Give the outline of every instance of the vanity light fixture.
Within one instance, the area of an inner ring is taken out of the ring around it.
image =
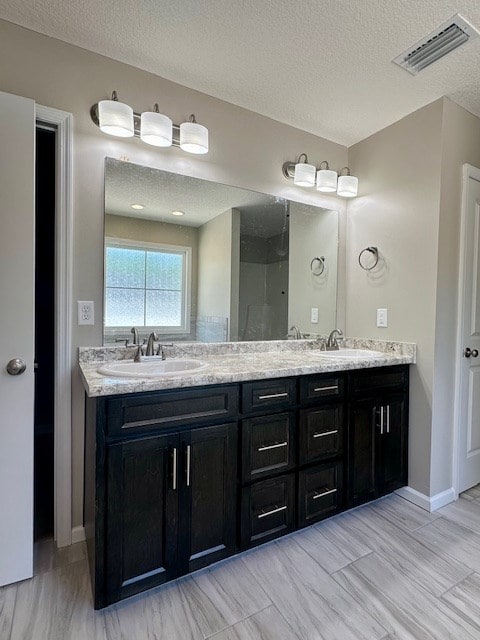
[[[338,179],[337,193],[339,196],[351,198],[352,197],[356,197],[358,193],[358,178],[351,175],[349,167],[344,167],[340,172]],[[343,174],[344,170],[347,173]]]
[[[328,193],[332,193],[336,192],[338,196],[347,197],[355,197],[358,193],[358,178],[351,175],[349,167],[345,167],[338,173],[330,169],[327,161],[321,161],[318,171],[315,166],[308,163],[308,159],[306,154],[302,153],[298,158],[297,162],[288,161],[283,164],[282,171],[285,178],[293,180],[296,186],[309,187],[314,186],[316,181],[318,191]]]
[[[169,117],[159,112],[158,104],[154,106],[153,110],[142,113],[137,113],[128,105],[118,101],[117,92],[113,91],[111,100],[102,100],[92,106],[90,110],[90,114],[93,121],[104,133],[119,137],[139,137],[143,141],[153,146],[164,147],[174,146],[193,154],[204,154],[209,152],[209,133],[206,127],[196,122],[195,115],[190,115],[189,120],[178,125],[174,124]]]
[[[132,204],[131,207],[132,209],[137,210],[142,210],[146,207],[144,205],[140,204]]]
[[[333,170],[330,170],[329,165],[327,161],[321,161],[317,175],[316,182],[318,191],[327,193],[335,192],[337,189],[337,172]],[[321,165],[325,165],[324,169]]]
[[[113,91],[111,100],[103,100],[98,103],[98,125],[103,132],[109,135],[120,137],[130,137],[134,136],[134,116],[133,109],[128,105],[118,101],[117,91]]]
[[[173,129],[173,122],[169,117],[159,112],[158,103],[154,105],[153,111],[145,112],[141,113],[140,136],[141,140],[150,145],[161,147],[168,147],[172,145]]]
[[[316,167],[308,163],[308,158],[306,153],[302,153],[299,157],[294,170],[294,184],[298,186],[307,187],[313,187],[315,184],[316,171]],[[302,162],[302,157],[304,159]]]
[[[204,154],[208,152],[208,129],[202,125],[198,124],[195,119],[195,115],[191,113],[189,121],[180,124],[180,148],[187,152],[195,154]]]

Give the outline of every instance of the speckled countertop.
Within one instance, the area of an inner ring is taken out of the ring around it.
[[[179,373],[152,378],[111,377],[100,374],[97,370],[107,362],[133,359],[135,349],[122,347],[79,347],[79,365],[82,379],[88,396],[92,397],[218,384],[282,377],[405,364],[414,364],[416,360],[416,344],[410,343],[388,342],[347,337],[342,343],[342,347],[382,351],[382,356],[365,359],[321,358],[320,342],[315,340],[282,341],[231,343],[177,343],[166,351],[169,358],[197,358],[208,365],[197,372]]]

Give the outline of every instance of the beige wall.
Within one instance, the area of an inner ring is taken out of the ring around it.
[[[347,248],[346,331],[349,336],[404,340],[418,343],[417,367],[411,367],[410,402],[409,485],[422,493],[430,495],[430,464],[435,332],[441,164],[441,136],[443,101],[439,100],[355,145],[349,151],[349,166],[359,178],[360,196],[349,203],[347,219]],[[358,264],[359,251],[368,246],[377,246],[382,256],[383,268],[373,275],[363,271]],[[376,328],[376,308],[388,308],[388,329]]]
[[[102,341],[102,310],[104,163],[105,156],[121,159],[126,155],[132,162],[254,190],[344,211],[346,206],[343,200],[297,189],[281,175],[282,163],[305,151],[314,160],[328,159],[331,166],[343,167],[348,159],[345,147],[296,129],[129,66],[16,26],[0,20],[0,90],[34,99],[40,104],[71,112],[74,116],[74,270],[73,299],[95,300],[97,322],[94,327],[73,327],[73,356],[76,363],[78,345],[100,345]],[[203,157],[195,157],[174,149],[152,149],[137,140],[120,140],[104,136],[90,120],[89,111],[92,104],[109,96],[113,89],[118,90],[120,98],[140,111],[150,109],[155,102],[178,123],[194,111],[198,120],[210,129],[210,153]],[[72,438],[73,486],[73,525],[80,525],[82,521],[83,483],[83,389],[75,365],[73,379]]]
[[[291,203],[290,208],[289,239],[289,249],[288,326],[296,325],[302,333],[318,333],[324,335],[329,333],[338,326],[336,314],[338,233],[338,215],[336,211],[323,211],[313,214],[311,209],[298,203]],[[310,266],[312,258],[325,256],[325,272],[320,276],[313,275]],[[319,309],[319,323],[311,323],[311,308]]]

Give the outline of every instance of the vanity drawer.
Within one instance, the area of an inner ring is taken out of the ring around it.
[[[343,466],[341,462],[337,462],[313,467],[299,472],[298,499],[298,526],[301,527],[309,525],[343,508]]]
[[[258,381],[242,384],[242,407],[243,413],[257,412],[263,410],[282,409],[296,404],[296,379],[292,378],[280,378],[272,380]]]
[[[352,375],[353,393],[365,395],[372,391],[397,389],[401,390],[406,388],[408,383],[408,365],[393,367],[385,367],[377,369],[371,369],[355,371]]]
[[[278,472],[284,472],[295,466],[295,413],[282,413],[271,416],[257,417],[244,420],[242,424],[242,478],[245,483]]]
[[[124,396],[107,400],[105,406],[106,416],[107,434],[111,436],[123,436],[149,432],[157,429],[199,424],[235,417],[238,413],[238,384],[229,386],[214,386],[192,390],[164,391],[148,394]]]
[[[343,435],[344,431],[343,426],[343,405],[332,405],[319,408],[313,408],[300,411],[299,448],[299,463],[303,464],[317,460],[340,455],[343,450]]]
[[[345,377],[342,375],[322,374],[324,375],[305,376],[300,379],[300,402],[303,404],[310,403],[322,398],[329,399],[338,399],[343,398],[345,389]]]
[[[262,543],[285,534],[293,530],[295,525],[295,476],[293,472],[273,479],[258,482],[242,490],[241,547],[245,548]]]

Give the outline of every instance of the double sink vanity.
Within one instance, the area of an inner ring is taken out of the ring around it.
[[[414,344],[347,339],[339,351],[324,352],[317,340],[221,343],[175,343],[165,358],[147,358],[133,363],[135,348],[115,347],[80,348],[80,369],[86,392],[85,478],[85,523],[96,609],[102,607],[318,521],[329,516],[391,492],[407,483],[408,391],[409,365],[415,362]]]

